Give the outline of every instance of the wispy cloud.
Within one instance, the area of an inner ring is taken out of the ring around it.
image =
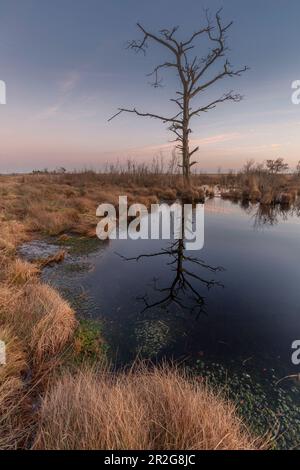
[[[272,143],[271,146],[272,149],[277,149],[281,148],[281,144],[276,143]]]
[[[77,71],[71,71],[66,73],[62,79],[58,83],[58,95],[57,100],[54,104],[49,106],[42,110],[36,117],[37,120],[46,120],[56,118],[61,112],[65,106],[69,101],[80,80],[80,73]]]
[[[205,138],[191,139],[190,142],[190,146],[209,146],[232,141],[235,141],[242,138],[243,136],[242,134],[235,132],[233,133],[226,133],[209,136]],[[159,145],[149,146],[133,149],[136,151],[147,153],[164,150],[171,150],[175,145],[173,141],[168,143]]]
[[[59,112],[61,106],[58,102],[56,105],[50,106],[42,110],[35,118],[37,120],[46,120],[51,119],[56,117]]]
[[[74,90],[80,79],[80,75],[78,71],[72,71],[67,73],[65,77],[63,78],[59,84],[60,90],[63,95],[67,95]]]
[[[231,141],[235,141],[240,139],[244,136],[240,133],[235,132],[233,133],[227,133],[219,134],[200,139],[191,139],[191,143],[194,145],[212,145]]]

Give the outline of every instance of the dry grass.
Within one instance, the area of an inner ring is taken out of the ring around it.
[[[32,431],[33,413],[31,401],[41,377],[61,354],[73,334],[76,327],[75,315],[67,303],[50,287],[39,282],[39,266],[16,258],[16,250],[19,244],[29,239],[31,231],[39,225],[38,230],[43,231],[60,230],[73,224],[78,218],[77,210],[68,206],[57,219],[56,213],[63,197],[57,196],[49,185],[37,186],[23,184],[20,178],[1,178],[0,185],[1,200],[0,211],[0,339],[6,343],[7,363],[0,366],[0,449],[13,449],[26,447]],[[29,224],[36,209],[36,216],[32,225]],[[55,216],[47,217],[47,211]]]
[[[0,215],[0,251],[1,253],[9,256],[14,254],[16,248],[21,242],[25,241],[27,237],[26,232],[24,225],[20,222],[16,220],[2,220],[6,218],[2,214],[2,218]]]
[[[6,279],[9,284],[18,285],[22,285],[27,283],[35,279],[39,273],[39,270],[37,266],[33,264],[18,258],[17,259],[11,260],[8,265],[6,271]]]
[[[35,289],[31,300],[34,304],[35,310],[40,316],[40,320],[35,323],[32,330],[30,345],[32,349],[35,353],[34,360],[40,362],[46,357],[52,357],[60,353],[66,344],[72,337],[77,324],[74,313],[67,302],[62,299],[57,292],[50,287],[45,285],[40,285],[38,289]]]
[[[58,235],[68,232],[72,232],[90,236],[96,236],[95,230],[98,220],[95,215],[98,205],[105,202],[118,206],[118,195],[127,195],[129,204],[136,203],[143,203],[148,207],[161,199],[174,201],[182,188],[182,183],[177,176],[171,183],[166,176],[155,175],[155,184],[144,184],[146,180],[137,179],[131,175],[119,175],[112,183],[113,177],[108,175],[85,172],[80,174],[52,175],[54,174],[40,175],[12,176],[2,177],[0,183],[0,191],[2,195],[2,203],[0,207],[1,218],[6,224],[5,234],[0,228],[0,247],[12,253],[19,240],[14,240],[15,233],[29,234],[35,232],[50,235]],[[150,183],[151,178],[148,174],[147,182]]]
[[[39,427],[33,447],[35,449],[67,450],[74,449],[89,450],[93,449],[116,450],[146,449],[150,450],[243,449],[259,449],[262,443],[250,435],[237,415],[234,405],[228,402],[207,387],[183,375],[177,370],[166,367],[150,371],[143,367],[137,371],[117,375],[86,368],[73,376],[69,373],[62,376],[58,381],[46,394],[42,402]]]
[[[255,449],[260,444],[248,433],[235,413],[234,406],[206,387],[181,375],[176,370],[158,369],[150,372],[145,369],[117,375],[107,372],[97,373],[91,369],[80,370],[74,375],[67,372],[59,379],[52,372],[53,364],[60,360],[76,329],[77,322],[73,311],[54,289],[38,280],[39,266],[16,259],[16,247],[36,233],[66,237],[69,232],[94,236],[98,220],[95,215],[97,206],[104,201],[117,205],[119,195],[127,195],[129,205],[135,202],[144,203],[147,207],[161,200],[173,201],[179,196],[197,202],[205,196],[201,187],[204,179],[211,189],[218,181],[217,177],[194,177],[191,189],[186,192],[178,175],[144,173],[103,175],[87,172],[80,174],[52,175],[35,175],[0,177],[0,338],[7,342],[8,360],[7,366],[0,366],[0,449],[27,447],[32,434],[32,417],[39,420],[34,448],[57,449],[225,449]],[[31,399],[37,393],[36,384],[42,397],[42,408],[39,416],[33,414]],[[23,373],[27,368],[31,370],[25,383]],[[226,177],[223,184],[232,184],[232,178]],[[41,376],[49,378],[41,384]]]
[[[49,211],[47,207],[46,207],[41,204],[37,203],[32,205],[28,214],[27,223],[28,229],[34,232],[39,232],[44,233],[50,235],[57,235],[63,233],[63,232],[72,230],[80,220],[79,214],[76,209],[69,208],[61,209],[61,211],[58,210],[54,212]]]
[[[43,258],[38,260],[37,263],[40,268],[43,268],[50,265],[55,264],[62,262],[65,258],[66,254],[66,250],[59,250],[53,255],[47,256],[49,257]],[[61,240],[64,240],[64,238],[61,238]]]
[[[5,365],[0,365],[0,449],[22,448],[26,447],[31,435],[34,422],[33,410],[30,401],[36,392],[36,388],[43,377],[45,384],[49,378],[53,363],[57,362],[77,327],[74,313],[67,303],[51,287],[40,283],[36,277],[37,271],[36,267],[28,263],[18,260],[12,260],[6,264],[2,274],[3,278],[0,287],[0,340],[5,341],[7,356]],[[25,369],[30,370],[30,374],[26,380]]]
[[[10,387],[7,386],[8,383],[16,383],[15,379],[20,379],[21,373],[25,370],[27,366],[26,357],[23,344],[14,334],[11,328],[3,326],[0,326],[0,340],[4,342],[6,346],[6,364],[0,365],[0,390],[3,386],[7,391]],[[2,406],[4,397],[6,396],[1,393],[0,392],[0,407]]]
[[[1,302],[3,306],[2,317],[2,322],[11,326],[18,336],[24,340],[32,353],[31,357],[34,364],[43,363],[61,352],[63,348],[72,336],[76,327],[76,321],[74,313],[67,302],[64,301],[56,291],[47,285],[37,282],[26,284],[22,289],[12,288],[2,288],[0,291]]]
[[[12,328],[0,326],[0,340],[4,341],[6,346],[6,364],[0,365],[0,449],[4,449],[15,448],[24,437],[24,427],[21,418],[21,400],[23,389],[23,383],[21,375],[27,368],[26,356],[23,343],[13,334]]]
[[[259,202],[263,205],[269,205],[280,204],[284,206],[290,206],[295,202],[298,196],[300,187],[300,174],[287,174],[270,172],[266,166],[262,164],[257,164],[249,162],[242,171],[232,175],[230,179],[223,175],[219,177],[219,184],[222,190],[222,197],[231,199],[255,202]]]

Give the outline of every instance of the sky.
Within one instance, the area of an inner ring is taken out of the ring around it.
[[[141,111],[163,114],[172,113],[173,105],[169,100],[174,97],[178,78],[169,73],[165,77],[161,88],[150,87],[148,74],[155,66],[169,58],[164,49],[150,45],[145,56],[126,49],[127,41],[142,37],[135,24],[139,22],[153,32],[179,25],[177,34],[180,40],[187,38],[205,23],[204,9],[208,7],[212,13],[223,7],[223,21],[234,21],[228,34],[229,58],[234,67],[250,66],[250,70],[241,77],[224,80],[198,99],[204,104],[232,89],[245,97],[241,103],[225,103],[193,121],[192,143],[201,147],[196,155],[199,170],[208,171],[239,169],[249,158],[260,162],[266,159],[281,157],[287,160],[293,168],[300,159],[299,131],[300,125],[300,105],[292,104],[292,82],[300,79],[299,32],[300,0],[151,0],[0,0],[0,80],[6,83],[6,105],[0,104],[0,172],[21,172],[36,169],[64,167],[69,170],[88,168],[100,169],[107,163],[125,162],[129,158],[143,162],[159,155],[169,158],[173,149],[172,136],[162,122],[125,114],[108,122],[118,107],[136,107]],[[206,44],[199,41],[195,50],[201,56],[207,52]]]

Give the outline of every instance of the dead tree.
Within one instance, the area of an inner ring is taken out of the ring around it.
[[[191,167],[197,163],[191,157],[199,150],[199,146],[190,150],[190,143],[191,123],[192,119],[214,108],[220,103],[227,101],[239,102],[243,97],[230,91],[226,93],[207,104],[197,104],[196,99],[217,82],[226,77],[239,76],[249,68],[245,67],[234,70],[226,56],[228,49],[226,42],[226,35],[233,22],[223,24],[220,9],[216,14],[213,21],[206,10],[206,25],[192,34],[187,41],[179,41],[176,37],[177,27],[161,30],[158,35],[148,31],[140,23],[136,24],[143,35],[141,40],[129,42],[128,48],[145,54],[149,43],[153,42],[165,49],[169,56],[167,60],[161,64],[156,66],[149,76],[154,76],[153,87],[161,86],[160,72],[164,69],[173,69],[179,78],[180,88],[176,93],[177,97],[170,100],[180,109],[177,113],[169,117],[137,110],[135,107],[131,109],[119,108],[117,113],[108,120],[110,121],[123,112],[132,113],[138,116],[157,119],[169,125],[168,129],[175,134],[176,149],[180,149],[182,174],[187,185],[190,181]],[[210,45],[206,56],[202,57],[193,52],[199,38],[207,39]],[[218,72],[213,72],[214,66],[219,64],[219,62],[223,62]]]
[[[167,287],[158,287],[158,279],[154,278],[154,292],[161,294],[161,298],[154,302],[149,302],[147,294],[137,299],[144,301],[145,306],[140,313],[143,313],[150,309],[159,308],[167,310],[171,305],[175,305],[182,311],[188,311],[198,317],[201,313],[206,313],[205,306],[205,298],[200,291],[200,286],[209,289],[215,286],[224,287],[222,283],[213,279],[208,279],[196,271],[201,270],[217,273],[224,270],[221,266],[214,267],[199,258],[188,256],[185,252],[184,240],[180,239],[172,243],[170,247],[163,249],[157,253],[142,254],[136,257],[129,258],[125,257],[118,253],[121,258],[127,261],[139,261],[147,258],[158,257],[167,257],[172,260],[166,264],[171,267],[174,276]]]

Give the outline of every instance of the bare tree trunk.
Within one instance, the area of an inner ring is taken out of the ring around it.
[[[185,186],[190,186],[190,165],[189,138],[189,132],[190,134],[189,125],[189,98],[185,89],[183,100],[183,111],[182,134],[182,162],[183,174],[184,182]]]
[[[185,187],[190,186],[191,167],[198,162],[191,158],[199,149],[199,147],[190,150],[190,123],[192,118],[203,114],[214,108],[220,103],[228,101],[239,102],[243,97],[239,94],[235,94],[231,91],[208,103],[200,106],[195,103],[195,98],[223,78],[239,76],[246,71],[247,67],[234,70],[225,56],[228,49],[226,42],[226,33],[233,23],[223,24],[221,18],[219,9],[215,16],[215,22],[211,19],[207,10],[206,15],[206,25],[191,35],[189,39],[183,42],[176,38],[177,27],[161,30],[159,34],[153,34],[138,23],[138,27],[143,33],[142,40],[132,40],[128,46],[131,50],[146,52],[148,42],[152,41],[163,47],[168,54],[168,59],[155,67],[149,75],[154,76],[153,87],[159,87],[161,80],[158,73],[163,69],[171,69],[175,71],[180,80],[180,88],[176,93],[176,98],[170,100],[179,107],[179,112],[172,116],[164,116],[147,112],[141,112],[136,109],[121,108],[108,120],[110,121],[123,112],[132,113],[138,116],[158,119],[168,125],[168,129],[175,134],[176,148],[181,152],[182,160],[179,165],[181,169]],[[210,41],[211,46],[204,58],[192,53],[194,49],[196,40],[203,36]],[[211,76],[207,75],[210,69],[220,61],[222,62],[222,68]]]

